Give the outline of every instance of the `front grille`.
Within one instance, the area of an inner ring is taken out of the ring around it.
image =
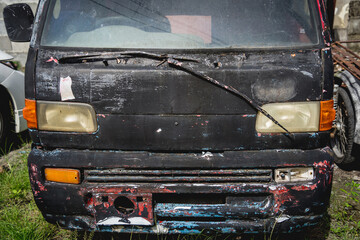
[[[238,183],[251,182],[270,182],[273,178],[272,169],[261,169],[257,170],[241,169],[211,170],[140,170],[118,169],[107,169],[103,170],[85,170],[84,175],[84,180],[90,183],[99,183],[103,182],[112,183],[128,182],[137,183],[171,183],[175,182],[190,183],[211,183],[234,182]]]

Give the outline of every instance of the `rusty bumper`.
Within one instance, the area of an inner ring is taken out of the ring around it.
[[[300,231],[304,228],[315,225],[320,221],[328,206],[331,189],[333,162],[330,150],[325,148],[313,150],[284,150],[244,151],[213,153],[187,153],[181,154],[165,153],[107,151],[69,150],[60,149],[52,151],[33,149],[28,160],[30,179],[36,203],[47,221],[58,224],[65,228],[87,230],[153,233],[199,233],[203,231],[219,231],[225,233],[264,233],[273,231],[289,232]],[[278,183],[274,181],[274,169],[284,167],[314,167],[314,179],[306,182]],[[44,172],[45,167],[62,167],[80,169],[82,174],[81,184],[77,185],[58,183],[45,181]]]

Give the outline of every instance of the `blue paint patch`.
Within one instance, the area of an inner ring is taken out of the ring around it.
[[[247,115],[242,115],[242,117],[247,118],[252,118],[258,116],[255,114],[245,114]]]
[[[221,232],[227,234],[232,233],[236,233],[236,230],[233,228],[223,228],[219,229]]]
[[[310,138],[318,138],[318,135],[320,134],[316,133],[312,133],[314,134],[310,134]]]

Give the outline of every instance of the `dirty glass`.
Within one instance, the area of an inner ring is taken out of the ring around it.
[[[318,44],[319,39],[317,28],[317,11],[313,1],[307,0],[171,0],[51,0],[48,10],[41,41],[41,45],[48,46],[81,47],[100,48],[173,49],[217,48],[280,47],[308,46]]]

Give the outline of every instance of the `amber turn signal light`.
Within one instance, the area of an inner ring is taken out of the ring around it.
[[[321,101],[320,120],[319,130],[322,131],[326,131],[331,129],[332,127],[333,121],[335,120],[336,112],[333,107],[334,103],[333,100],[328,100],[330,101]]]
[[[23,110],[23,116],[27,123],[28,128],[35,129],[37,129],[38,126],[37,121],[36,105],[36,101],[35,100],[25,99],[25,107]]]
[[[75,169],[52,168],[45,168],[45,179],[48,181],[63,183],[75,184],[79,184],[80,182],[80,171]]]

